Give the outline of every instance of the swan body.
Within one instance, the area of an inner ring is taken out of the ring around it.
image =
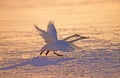
[[[59,50],[65,52],[71,52],[75,50],[76,50],[77,46],[73,45],[72,43],[81,39],[87,39],[87,37],[81,36],[77,34],[73,35],[62,40],[58,40],[57,35],[57,31],[56,30],[53,22],[49,22],[47,29],[47,31],[45,31],[39,28],[39,27],[35,25],[35,27],[40,34],[44,40],[46,44],[46,45],[43,46],[40,51],[40,54],[41,56],[44,51],[48,51],[46,53],[46,57],[47,55],[50,51],[54,51],[54,55],[55,54],[58,56],[62,56],[64,55],[57,54],[56,51]],[[71,41],[66,41],[71,38],[73,37],[80,37],[76,39]]]
[[[40,51],[45,51],[50,50],[51,51],[55,51],[59,50],[65,52],[69,52],[75,50],[74,46],[73,48],[72,45],[69,45],[71,44],[63,40],[58,40],[52,43],[48,44],[46,44],[46,45],[42,47]]]

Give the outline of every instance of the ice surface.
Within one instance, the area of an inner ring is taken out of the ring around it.
[[[0,0],[0,78],[120,78],[120,7],[120,1],[118,0],[14,0],[14,2],[10,0]],[[42,46],[45,45],[44,40],[39,36],[37,32],[33,26],[34,23],[38,25],[41,29],[45,29],[46,31],[47,25],[50,20],[54,20],[55,27],[57,28],[58,35],[59,39],[63,39],[74,34],[77,34],[85,36],[90,37],[89,39],[79,41],[74,43],[76,45],[80,47],[80,49],[75,51],[76,52],[65,52],[67,53],[57,51],[57,52],[66,56],[63,57],[58,57],[51,52],[49,53],[47,57],[43,55],[39,57],[39,51]]]
[[[23,78],[29,78],[31,75],[34,78],[37,76],[40,78],[39,76],[44,77],[52,78],[57,77],[61,78],[64,77],[83,78],[119,78],[120,76],[119,74],[120,70],[120,51],[118,50],[111,52],[104,51],[100,50],[94,50],[94,52],[78,52],[72,56],[57,57],[55,56],[40,56],[27,59],[10,59],[3,62],[3,61],[1,62],[0,67],[0,77],[3,78],[1,77],[8,78],[6,77],[10,76],[10,78],[14,77],[18,78],[22,75]],[[80,57],[76,56],[79,55]],[[102,52],[97,52],[100,51]]]

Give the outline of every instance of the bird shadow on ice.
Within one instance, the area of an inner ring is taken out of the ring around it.
[[[38,57],[40,56],[29,59],[25,60],[26,61],[22,60],[25,61],[14,65],[13,65],[0,68],[0,70],[8,70],[13,69],[17,67],[28,65],[28,64],[32,66],[44,66],[53,65],[57,65],[61,63],[62,62],[74,59],[75,58],[54,58],[50,59],[49,57],[43,56]]]

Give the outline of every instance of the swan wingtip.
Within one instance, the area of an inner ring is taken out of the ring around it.
[[[54,22],[55,21],[51,20],[50,19],[49,24],[54,24]]]

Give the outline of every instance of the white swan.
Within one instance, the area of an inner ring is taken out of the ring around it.
[[[79,41],[77,40],[83,39],[87,39],[88,37],[81,36],[77,34],[70,36],[62,40],[58,40],[57,35],[57,31],[56,30],[53,22],[49,22],[47,29],[47,31],[45,31],[41,29],[36,25],[34,25],[37,30],[43,38],[47,44],[42,47],[40,51],[40,54],[41,56],[44,51],[48,51],[46,53],[46,57],[47,55],[50,51],[54,51],[54,55],[55,54],[58,56],[64,56],[62,55],[61,55],[55,52],[58,50],[65,52],[70,52],[78,48],[78,47],[72,44],[72,42]],[[74,40],[68,41],[67,40],[73,37],[80,37]]]

